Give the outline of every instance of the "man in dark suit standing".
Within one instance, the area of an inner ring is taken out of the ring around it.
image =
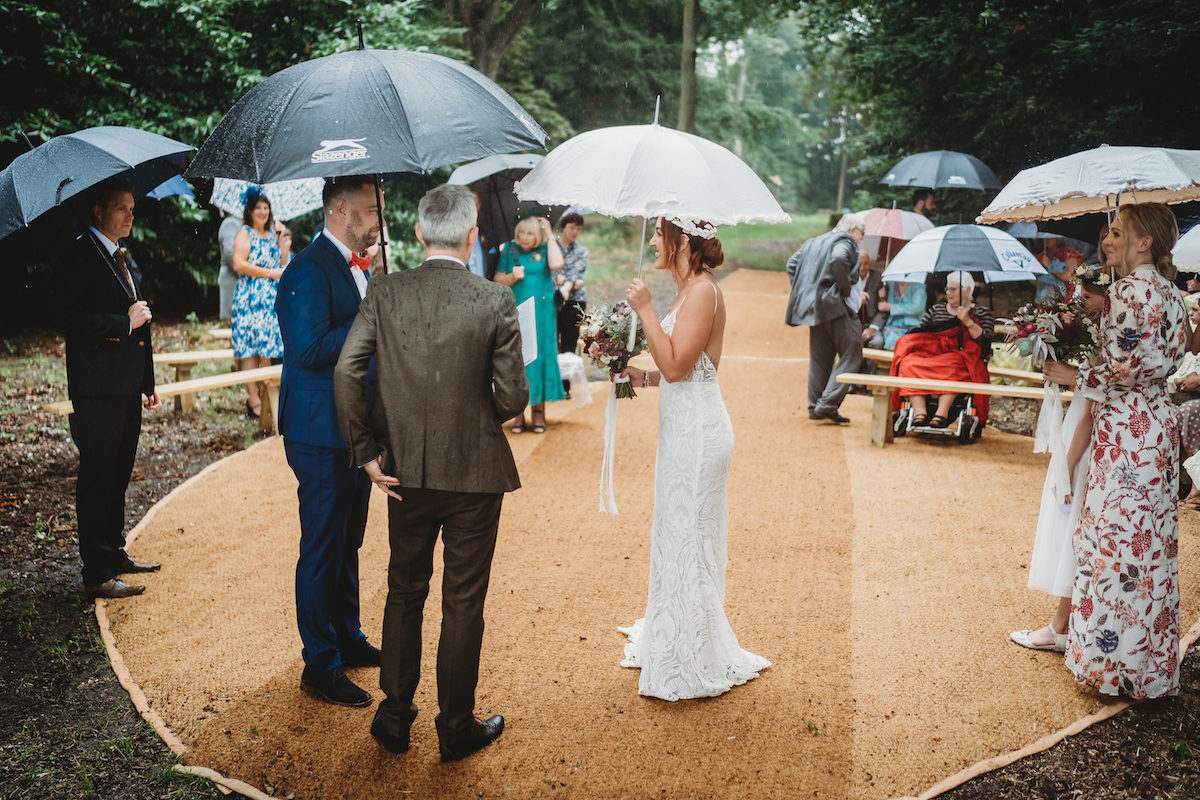
[[[858,371],[862,360],[862,330],[856,313],[852,314],[847,302],[859,277],[859,246],[864,234],[864,222],[858,214],[846,214],[839,221],[834,230],[808,240],[787,262],[787,272],[792,286],[784,322],[792,326],[809,325],[808,411],[810,419],[826,419],[841,425],[850,421],[838,412],[850,385],[835,382],[838,374]]]
[[[118,241],[129,235],[133,220],[134,197],[129,186],[111,179],[91,188],[87,197],[93,225],[66,250],[54,272],[53,326],[65,336],[68,391],[74,407],[68,425],[80,454],[76,496],[77,525],[84,590],[92,597],[117,598],[143,593],[144,587],[123,582],[117,575],[155,571],[160,564],[135,562],[124,550],[125,494],[134,465],[141,424],[142,395],[147,396],[146,409],[155,410],[162,404],[155,390],[150,329],[151,312],[142,294],[137,266]]]
[[[412,701],[420,678],[422,616],[433,568],[434,547],[440,530],[444,546],[442,620],[437,665],[439,713],[435,720],[443,762],[464,758],[495,740],[504,729],[501,715],[483,722],[473,717],[486,599],[503,495],[520,487],[515,461],[500,425],[525,407],[529,395],[514,297],[508,289],[469,273],[465,264],[477,237],[475,205],[466,187],[443,185],[428,192],[420,203],[416,235],[426,246],[426,260],[419,268],[389,275],[374,282],[346,341],[335,375],[338,414],[351,457],[389,497],[390,558],[380,684],[385,694],[370,731],[390,752],[406,752],[417,707]],[[368,407],[368,373],[373,358],[377,364],[374,403]]]
[[[378,240],[378,201],[372,177],[359,176],[327,180],[323,195],[325,226],[312,243],[291,261],[279,282],[276,310],[285,349],[279,400],[279,426],[289,464],[297,477],[301,533],[295,585],[298,628],[303,646],[304,667],[300,688],[333,704],[366,707],[372,698],[344,674],[347,667],[379,666],[379,650],[368,643],[360,628],[358,558],[367,518],[370,481],[349,459],[338,425],[333,392],[334,368],[367,287],[370,260],[364,251]]]

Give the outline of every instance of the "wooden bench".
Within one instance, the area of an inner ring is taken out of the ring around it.
[[[1044,384],[1043,373],[990,366],[988,368],[990,376],[1018,380],[1022,380],[1031,382],[1037,385]],[[890,364],[895,359],[892,351],[870,348],[863,348],[863,358]]]
[[[155,353],[152,360],[156,364],[165,364],[175,368],[175,383],[191,380],[193,367],[197,364],[203,362],[221,360],[231,360],[235,357],[231,349],[167,353]],[[194,412],[195,395],[192,393],[174,395],[175,411]]]
[[[928,390],[931,394],[965,393],[1039,400],[1044,397],[1044,388],[911,378],[886,375],[870,375],[855,373],[845,373],[836,378],[837,382],[870,387],[874,398],[871,423],[871,443],[881,448],[893,441],[892,414],[892,393],[901,388]],[[1062,395],[1063,401],[1070,401],[1072,392],[1063,391]]]
[[[263,397],[259,423],[260,429],[269,433],[277,431],[278,399],[282,368],[281,364],[248,370],[228,373],[165,384],[156,388],[162,399],[214,389],[254,382],[265,383],[266,392]],[[67,415],[74,411],[70,400],[43,405],[43,409],[51,413]]]

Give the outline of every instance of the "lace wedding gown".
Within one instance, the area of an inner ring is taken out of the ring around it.
[[[640,668],[639,694],[670,700],[715,696],[756,677],[771,662],[741,648],[724,613],[728,518],[726,490],[734,443],[731,423],[720,393],[715,366],[703,351],[689,374],[678,382],[660,384],[659,433],[655,476],[655,501],[651,537],[650,576],[645,618],[619,630],[629,637],[622,666]],[[677,309],[665,317],[660,325],[669,336],[673,331]]]

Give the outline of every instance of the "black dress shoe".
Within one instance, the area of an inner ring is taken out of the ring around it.
[[[372,700],[370,694],[354,684],[340,667],[329,673],[319,673],[306,667],[302,673],[301,689],[331,704],[354,707],[363,707],[369,705]]]
[[[85,593],[90,597],[95,598],[99,597],[113,599],[122,598],[142,594],[145,590],[145,586],[131,585],[115,577],[97,586],[85,587]]]
[[[161,567],[161,563],[149,562],[139,562],[127,557],[125,561],[114,569],[115,574],[145,573],[158,571]]]
[[[835,410],[831,410],[826,412],[809,412],[809,418],[815,420],[827,420],[839,424],[845,424],[850,422],[849,418],[842,416]]]
[[[504,717],[497,715],[485,721],[475,720],[470,727],[468,737],[454,744],[440,743],[440,754],[442,762],[456,761],[464,758],[487,746],[498,738],[502,734],[504,727]]]
[[[349,668],[380,666],[381,662],[381,651],[363,639],[350,648],[341,651],[342,667]]]
[[[372,723],[370,730],[372,736],[389,752],[399,754],[407,752],[410,744],[410,733],[408,729],[399,735],[392,735],[384,732],[381,721],[377,717]]]

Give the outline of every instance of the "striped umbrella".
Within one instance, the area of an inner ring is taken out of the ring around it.
[[[904,280],[903,276],[921,273],[963,271],[990,271],[1044,274],[1045,270],[1028,249],[1008,233],[985,226],[960,224],[937,227],[916,235],[891,262],[883,274],[883,280]]]

